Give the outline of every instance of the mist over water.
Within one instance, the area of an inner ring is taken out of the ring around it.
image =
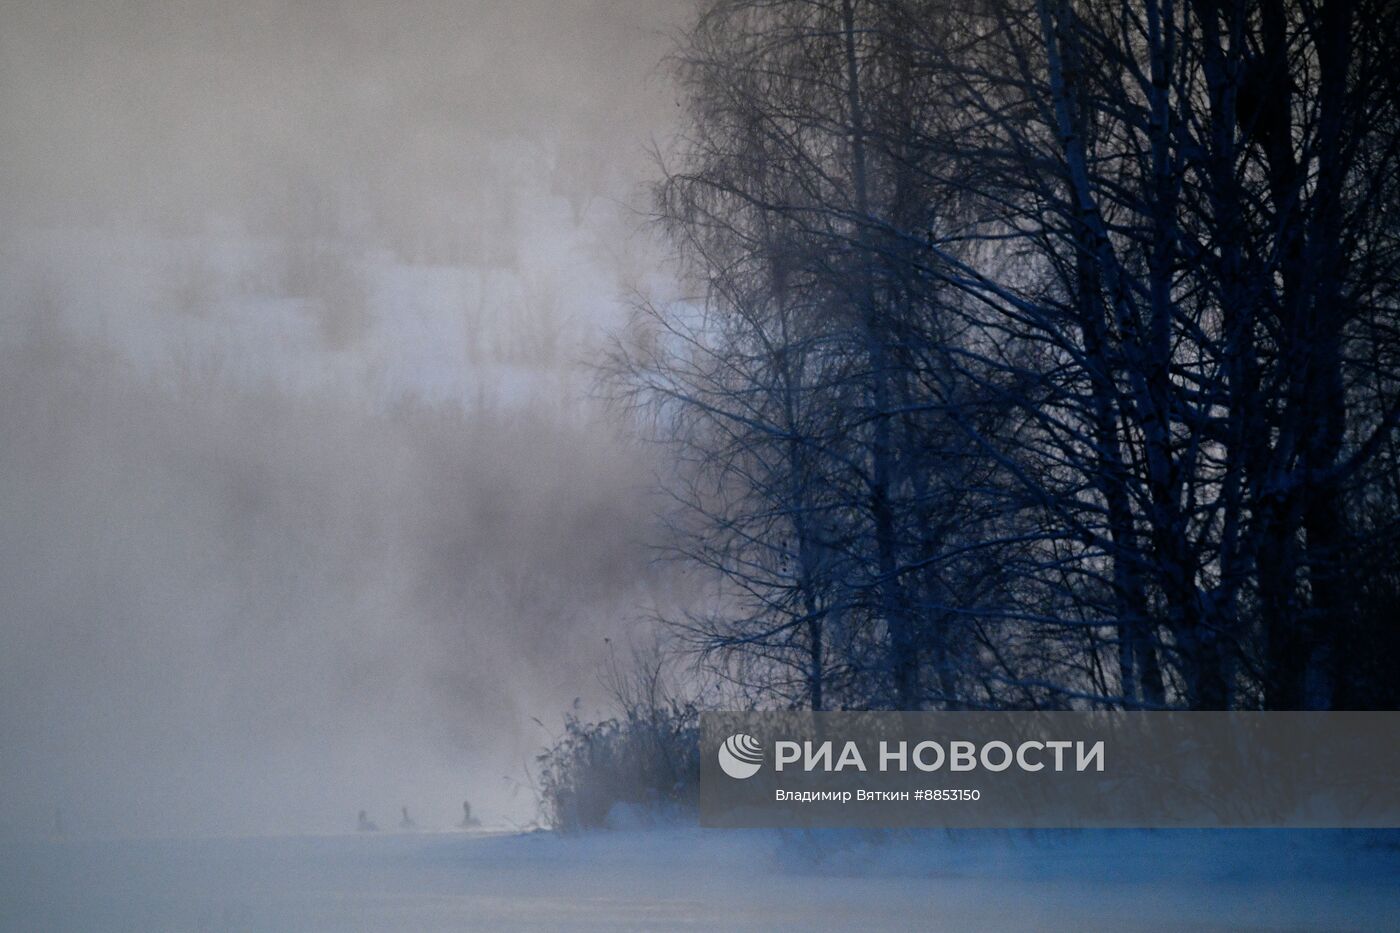
[[[590,397],[587,362],[621,318],[625,290],[670,288],[632,206],[648,171],[647,145],[668,132],[676,105],[655,69],[681,5],[644,0],[570,2],[8,3],[0,20],[0,568],[0,824],[11,831],[49,831],[58,810],[74,835],[350,830],[359,809],[391,828],[404,804],[424,829],[451,826],[465,797],[484,818],[529,819],[533,806],[524,767],[566,705],[597,701],[596,664],[641,608],[673,590],[650,563],[652,453],[625,440],[625,427]]]

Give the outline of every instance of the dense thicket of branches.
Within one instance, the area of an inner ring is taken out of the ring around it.
[[[693,646],[758,701],[824,708],[1031,707],[1349,708],[1397,705],[1400,362],[1400,69],[1400,7],[1387,0],[707,0],[674,58],[690,121],[658,187],[658,211],[700,293],[693,301],[643,308],[616,361],[623,383],[677,453],[675,553],[713,573],[721,590],[707,611],[679,622]]]

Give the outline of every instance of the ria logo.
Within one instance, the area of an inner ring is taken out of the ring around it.
[[[747,779],[758,772],[763,762],[763,745],[749,734],[737,733],[729,737],[723,742],[718,751],[718,761],[725,774],[734,779]]]

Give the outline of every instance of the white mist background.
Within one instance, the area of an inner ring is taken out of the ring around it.
[[[577,697],[585,710],[600,699],[594,670],[613,644],[625,644],[639,608],[675,592],[649,561],[652,459],[592,397],[588,364],[623,317],[627,290],[669,293],[659,250],[637,213],[652,141],[669,133],[677,105],[657,65],[683,4],[640,0],[464,2],[23,3],[0,12],[0,493],[0,825],[17,831],[49,830],[58,811],[71,834],[257,833],[349,830],[359,809],[391,828],[403,804],[424,828],[450,827],[466,798],[485,819],[525,821],[534,813],[525,767]]]

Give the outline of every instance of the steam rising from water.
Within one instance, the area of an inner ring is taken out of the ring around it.
[[[653,71],[676,7],[647,0],[509,3],[191,3],[10,3],[0,15],[0,313],[0,819],[10,829],[47,829],[59,809],[70,832],[259,832],[349,828],[361,807],[391,826],[404,803],[425,828],[455,823],[464,796],[485,816],[528,816],[530,792],[510,793],[549,718],[576,696],[596,697],[592,668],[635,610],[665,588],[646,561],[651,463],[588,398],[585,363],[629,287],[667,288],[626,204],[645,174],[648,138],[666,134],[674,105]]]

